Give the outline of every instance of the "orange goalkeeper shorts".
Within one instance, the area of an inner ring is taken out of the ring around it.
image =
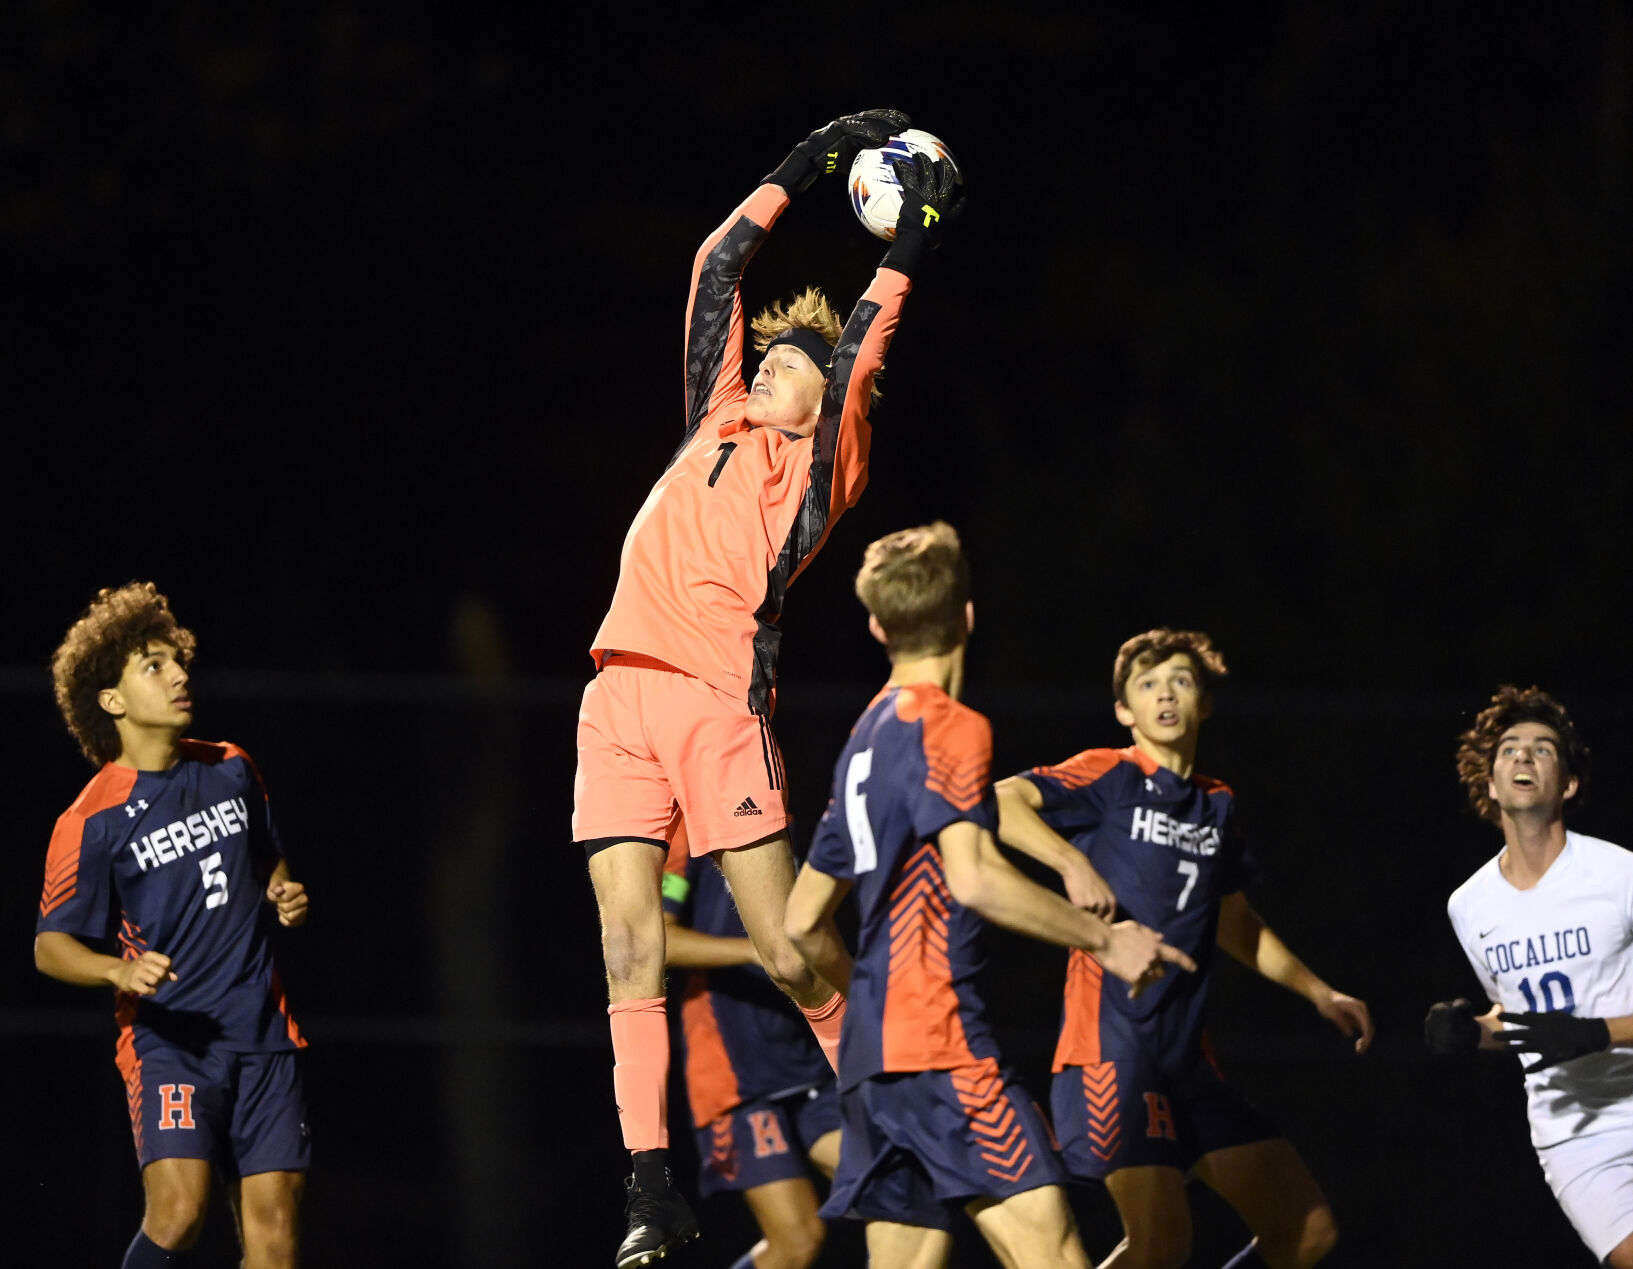
[[[663,662],[636,654],[612,653],[583,695],[577,731],[578,760],[574,791],[573,836],[589,853],[618,841],[641,840],[667,846],[684,817],[693,856],[747,845],[785,829],[789,822],[782,757],[768,720],[728,694]]]

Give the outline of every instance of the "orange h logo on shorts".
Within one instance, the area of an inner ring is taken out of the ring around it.
[[[1161,1094],[1146,1092],[1144,1096],[1148,1114],[1147,1138],[1165,1138],[1171,1141],[1177,1139],[1171,1108],[1167,1098]]]
[[[789,1148],[775,1113],[768,1111],[753,1111],[748,1117],[754,1137],[754,1153],[756,1158],[764,1158],[789,1153]]]
[[[159,1087],[160,1106],[158,1126],[160,1130],[193,1129],[195,1124],[191,1111],[191,1100],[196,1086],[189,1084],[164,1084]]]

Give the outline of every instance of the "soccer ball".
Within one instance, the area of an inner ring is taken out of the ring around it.
[[[945,145],[934,135],[919,129],[908,129],[887,141],[882,147],[862,149],[855,158],[849,176],[848,187],[853,210],[865,228],[875,236],[888,241],[894,241],[902,196],[901,186],[891,165],[894,160],[909,159],[916,153],[924,153],[932,159],[945,159],[957,166]]]

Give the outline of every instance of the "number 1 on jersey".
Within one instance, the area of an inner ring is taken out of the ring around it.
[[[1199,864],[1193,860],[1182,860],[1177,863],[1177,871],[1186,877],[1185,883],[1177,900],[1176,911],[1183,911],[1199,876],[1200,870]]]

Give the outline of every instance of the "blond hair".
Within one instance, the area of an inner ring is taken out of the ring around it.
[[[969,570],[956,530],[941,520],[931,524],[902,530],[886,536],[868,545],[855,584],[855,593],[886,633],[886,649],[892,660],[913,656],[944,655],[962,644],[967,634],[966,611],[971,591]]]
[[[751,321],[755,351],[764,354],[773,340],[786,331],[798,327],[816,331],[830,346],[837,343],[842,330],[842,324],[823,293],[817,287],[809,287],[786,304],[779,300],[766,307]]]

